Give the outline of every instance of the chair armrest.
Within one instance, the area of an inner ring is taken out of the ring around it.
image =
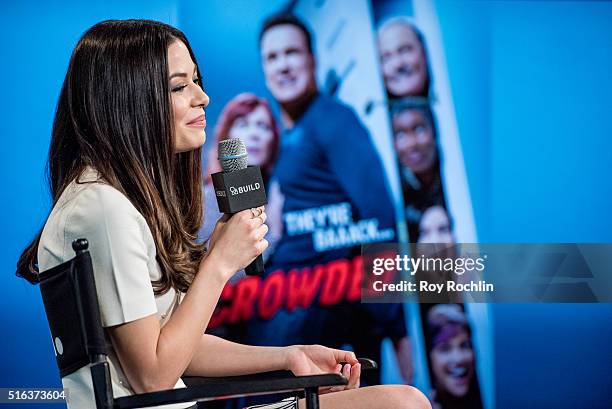
[[[245,381],[269,380],[287,378],[295,378],[295,375],[291,371],[285,370],[280,370],[276,371],[271,371],[253,374],[228,377],[207,377],[187,376],[181,377],[187,386],[194,386],[208,384],[217,384],[230,382],[240,380]],[[368,358],[358,358],[362,372],[367,371],[374,370],[378,368],[376,361]],[[304,390],[297,391],[297,397],[304,398]],[[342,361],[342,365],[347,364]]]
[[[377,369],[378,367],[377,362],[371,359],[367,358],[358,358],[358,362],[361,364],[361,368],[362,372],[364,371]]]
[[[289,378],[295,378],[292,372],[287,370],[280,370],[276,371],[271,371],[260,373],[245,375],[226,377],[207,377],[187,376],[181,377],[187,386],[193,386],[205,384],[225,383],[229,382],[242,380],[246,381],[267,380]],[[362,371],[377,369],[377,365],[376,361],[366,358],[358,358]]]
[[[134,395],[115,399],[115,408],[120,409],[136,408],[185,402],[235,398],[246,396],[271,394],[298,391],[308,388],[315,388],[323,386],[331,386],[346,385],[349,381],[339,374],[328,374],[305,376],[294,376],[290,371],[274,371],[271,378],[266,378],[266,374],[271,373],[258,374],[260,379],[252,378],[253,375],[219,378],[206,378],[188,377],[189,387]],[[285,372],[284,377],[281,373]],[[289,372],[290,376],[285,373]]]
[[[280,370],[276,371],[272,371],[245,375],[232,376],[214,377],[184,376],[181,378],[187,386],[195,386],[207,384],[215,384],[232,382],[237,381],[253,381],[262,380],[285,379],[292,379],[296,377],[291,371],[285,370]]]
[[[194,386],[208,384],[218,384],[241,380],[242,381],[270,380],[274,379],[291,378],[295,378],[295,375],[291,371],[285,370],[279,370],[247,375],[245,375],[226,377],[208,377],[186,376],[182,377],[182,379],[187,386]],[[374,370],[378,368],[376,361],[368,358],[358,358],[362,372],[367,371]],[[298,396],[303,397],[305,391],[303,390],[297,392]],[[343,365],[346,363],[340,363]]]

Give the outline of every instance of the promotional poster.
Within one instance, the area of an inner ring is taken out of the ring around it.
[[[447,328],[456,324],[457,317],[437,314],[433,322],[427,316],[428,305],[411,303],[361,304],[361,245],[385,242],[454,244],[455,240],[477,242],[465,172],[436,14],[431,4],[405,1],[343,2],[296,1],[254,17],[251,45],[260,56],[240,66],[263,71],[263,84],[235,77],[231,89],[215,94],[224,101],[207,156],[212,173],[216,168],[216,143],[226,138],[241,138],[246,144],[251,164],[263,167],[267,181],[270,247],[266,254],[266,272],[261,278],[237,274],[226,287],[208,331],[242,343],[261,345],[322,344],[336,347],[349,346],[358,355],[380,361],[380,370],[363,376],[368,385],[394,381],[431,389],[440,408],[463,407],[483,408],[483,389],[490,402],[493,395],[493,367],[486,305],[456,306],[469,339],[457,343]],[[314,75],[317,96],[304,101],[296,120],[287,121],[273,109],[294,94],[308,92],[301,84]],[[469,343],[469,358],[450,359],[440,371],[432,350],[463,348]],[[216,219],[213,190],[207,187],[207,221],[201,237],[209,237]],[[305,47],[312,51],[311,61],[293,61],[287,49]],[[294,16],[311,37],[305,42],[303,28],[287,27],[287,15]],[[195,43],[208,33],[188,27]],[[429,335],[433,330],[449,333],[432,344]],[[479,339],[471,337],[472,326],[478,326]],[[262,32],[275,18],[282,23]],[[439,311],[455,311],[450,304]],[[468,310],[478,309],[476,320]],[[228,47],[241,47],[226,41]]]

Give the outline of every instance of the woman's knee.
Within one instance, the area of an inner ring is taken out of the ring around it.
[[[412,386],[404,385],[381,385],[376,388],[384,388],[380,395],[384,397],[384,402],[388,404],[385,407],[397,409],[433,409],[427,397],[420,391]]]

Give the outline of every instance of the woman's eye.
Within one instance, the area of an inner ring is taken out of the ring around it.
[[[262,122],[259,122],[257,125],[259,129],[263,130],[264,131],[270,131],[271,129],[270,125],[266,123]]]
[[[399,131],[394,134],[396,141],[402,141],[402,143],[404,139],[408,137],[407,133],[403,131]]]
[[[183,91],[186,87],[186,85],[181,85],[174,87],[172,90],[172,92],[179,92]]]
[[[235,126],[239,128],[243,128],[247,126],[247,121],[243,118],[239,118],[235,120]]]
[[[435,347],[441,352],[448,352],[451,350],[451,346],[447,343],[443,343],[440,345]]]

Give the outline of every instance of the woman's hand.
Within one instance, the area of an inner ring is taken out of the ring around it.
[[[339,373],[348,379],[348,385],[320,388],[319,393],[335,392],[341,390],[358,388],[360,379],[361,367],[353,352],[333,349],[318,345],[295,345],[286,348],[286,368],[290,370],[297,376],[312,375],[328,373]],[[346,363],[343,367],[340,363],[342,362]]]
[[[230,217],[225,215],[219,219],[210,238],[208,255],[201,263],[214,262],[218,270],[222,272],[224,281],[228,279],[235,273],[248,265],[267,248],[268,242],[264,238],[269,228],[265,223],[267,217],[264,206],[254,209],[248,209],[237,213]]]

